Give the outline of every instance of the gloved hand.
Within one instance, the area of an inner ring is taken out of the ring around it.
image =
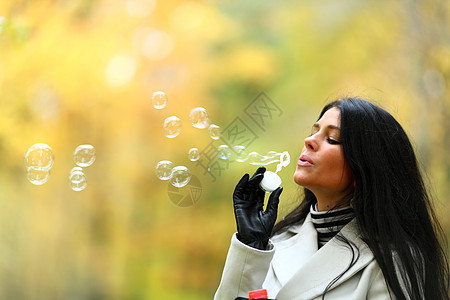
[[[254,174],[249,180],[249,174],[245,174],[236,186],[233,195],[234,209],[238,233],[237,237],[242,242],[247,245],[261,250],[265,250],[274,225],[276,220],[279,201],[279,197],[282,191],[282,186],[272,192],[269,198],[266,211],[263,210],[265,192],[258,186],[263,178],[266,167],[259,167]]]

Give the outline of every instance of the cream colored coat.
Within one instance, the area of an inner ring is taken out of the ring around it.
[[[293,226],[285,232],[271,239],[269,245],[270,250],[263,251],[252,248],[242,243],[233,235],[219,287],[215,295],[214,300],[233,300],[237,297],[248,297],[248,291],[264,288],[268,290],[269,298],[280,300],[295,300],[322,299],[322,295],[327,286],[331,282],[347,268],[352,259],[352,254],[348,247],[334,238],[318,250],[317,234],[309,214],[302,225]],[[353,220],[341,230],[342,234],[359,248],[360,256],[356,263],[328,290],[325,299],[359,300],[364,299],[376,300],[391,299],[384,277],[372,253],[366,244],[360,239],[355,221]]]

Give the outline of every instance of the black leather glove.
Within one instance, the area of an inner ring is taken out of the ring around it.
[[[269,238],[276,220],[279,201],[279,197],[282,191],[282,186],[272,192],[269,198],[266,211],[263,210],[265,192],[258,186],[263,178],[266,167],[259,167],[254,174],[249,180],[249,174],[245,174],[236,186],[233,195],[234,209],[238,233],[237,237],[240,241],[249,246],[262,250],[266,250]]]

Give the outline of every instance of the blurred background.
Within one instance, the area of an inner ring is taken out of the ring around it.
[[[229,160],[221,169],[211,168],[203,159],[195,163],[187,158],[188,149],[196,146],[204,155],[211,146],[222,143],[209,138],[207,130],[190,127],[188,116],[192,108],[202,106],[208,111],[211,122],[229,130],[240,121],[252,135],[247,149],[261,153],[288,151],[296,162],[303,143],[324,104],[343,96],[359,96],[373,101],[390,111],[404,127],[412,140],[434,196],[436,209],[449,236],[450,164],[448,152],[450,145],[450,51],[449,24],[450,2],[441,0],[393,1],[271,1],[89,0],[1,0],[0,5],[0,271],[0,299],[211,299],[218,285],[230,240],[235,228],[231,197],[235,185],[244,172],[252,173],[257,167]],[[53,150],[56,159],[49,179],[44,185],[34,185],[27,180],[23,154],[35,143],[47,143]],[[69,185],[68,174],[75,165],[71,153],[80,144],[92,144],[96,150],[96,161],[84,170],[89,185],[82,191],[73,191]],[[194,185],[178,189],[155,176],[155,166],[163,159],[190,169]],[[291,179],[296,163],[292,163],[279,173],[285,189],[281,201],[281,216],[294,206],[298,189]],[[162,129],[164,118],[177,115],[183,122],[182,132],[175,138],[166,138]],[[155,91],[164,91],[169,99],[164,109],[154,109],[151,99]],[[260,100],[274,108],[260,111],[264,125],[251,118],[261,105]],[[276,164],[266,166],[274,172]],[[173,199],[192,199],[184,203]]]

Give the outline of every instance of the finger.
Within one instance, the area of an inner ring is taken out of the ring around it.
[[[243,176],[237,184],[234,191],[233,196],[235,197],[242,198],[243,194],[248,183],[249,174],[247,173],[243,175]]]
[[[256,187],[262,180],[264,176],[266,169],[266,168],[262,166],[258,168],[250,179],[249,182],[249,183],[252,187]]]
[[[248,182],[249,187],[252,189],[258,186],[264,177],[264,174],[256,174],[258,175],[254,175]]]
[[[264,205],[265,193],[266,195],[265,191],[264,191],[258,186],[256,191],[255,194],[256,196],[254,198],[258,205],[257,206],[258,210],[263,211]]]
[[[266,210],[266,214],[276,217],[279,203],[279,198],[283,190],[283,188],[282,187],[278,187],[275,191],[272,192],[269,198]]]
[[[237,187],[245,186],[248,180],[249,176],[249,174],[247,173],[245,174],[244,174],[236,186]]]
[[[267,170],[266,169],[264,166],[260,166],[255,172],[252,177],[251,179],[252,179],[259,174],[265,174],[263,173]]]

